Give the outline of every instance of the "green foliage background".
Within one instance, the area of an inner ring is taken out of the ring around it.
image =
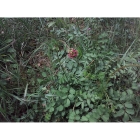
[[[139,37],[140,20],[135,18],[131,19],[127,18],[1,18],[0,21],[0,99],[0,121],[3,122],[140,122],[140,98],[139,94],[140,88],[140,47],[139,49],[140,42]],[[74,48],[78,50],[78,57],[71,59],[67,57],[68,48]]]

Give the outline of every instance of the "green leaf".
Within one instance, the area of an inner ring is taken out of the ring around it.
[[[103,72],[101,72],[98,74],[98,78],[101,80],[103,80],[105,76],[105,73]]]
[[[3,73],[2,75],[1,73],[1,78],[4,78],[2,79],[7,78],[7,74]]]
[[[67,97],[67,95],[66,95],[62,97],[62,99],[66,99]]]
[[[13,41],[13,39],[8,39],[4,41],[4,43],[8,43],[7,44]]]
[[[59,111],[62,111],[63,110],[63,106],[61,104],[58,108]]]
[[[99,39],[101,39],[108,36],[108,33],[104,32],[100,35],[99,34]]]
[[[10,48],[6,51],[9,52],[14,52],[17,51],[13,48]]]
[[[71,70],[73,66],[73,62],[71,61],[69,61],[67,66],[69,70],[70,69]]]
[[[133,115],[134,115],[134,109],[128,109],[127,107],[126,111],[128,114]]]
[[[44,77],[48,77],[47,76],[46,72],[42,72],[42,76]]]
[[[62,88],[62,90],[60,90],[64,93],[67,93],[68,92],[68,88]]]
[[[55,22],[49,22],[48,25],[49,28],[55,24]]]
[[[98,108],[97,111],[99,115],[102,115],[104,113],[102,109],[100,108]]]
[[[98,119],[100,118],[100,114],[99,116],[98,112],[93,112],[92,115],[93,118]]]
[[[84,116],[82,116],[81,121],[88,121],[88,118]]]
[[[54,108],[52,106],[49,111],[52,112],[54,111]]]
[[[85,111],[88,112],[89,110],[89,108],[85,108]]]
[[[126,108],[133,108],[133,105],[131,103],[127,102],[124,104]]]
[[[75,90],[72,88],[70,88],[70,92],[71,94],[75,94]]]
[[[124,110],[120,110],[113,116],[118,117],[119,117],[123,115],[124,114]]]
[[[109,114],[106,114],[100,117],[102,118],[104,122],[107,122],[109,119]]]
[[[90,100],[88,98],[87,101],[88,106],[90,106]]]
[[[126,96],[126,92],[122,92],[122,96]]]
[[[111,95],[113,95],[113,88],[110,88],[109,93]]]
[[[91,116],[89,119],[89,122],[97,122],[97,119]]]
[[[78,110],[76,110],[75,113],[78,114],[81,112]]]
[[[90,106],[91,110],[93,108],[93,104],[90,104],[89,108]]]
[[[126,100],[126,96],[125,98],[124,96],[120,98],[120,101],[125,101]]]
[[[84,99],[87,99],[87,96],[84,92],[83,95]]]
[[[125,112],[123,119],[124,122],[128,122],[129,120],[129,115],[126,113]]]
[[[74,95],[73,94],[69,94],[68,97],[71,101],[72,100],[74,99]]]
[[[43,79],[39,79],[39,77],[37,80],[39,84],[43,81]]]
[[[136,118],[132,118],[132,121],[135,122],[140,122],[140,118],[138,117]]]
[[[51,105],[52,106],[53,106],[57,103],[53,102],[49,104]],[[46,102],[46,101],[45,100],[45,102]]]
[[[75,106],[77,107],[83,102],[77,102]]]
[[[81,103],[81,108],[84,109],[84,102]]]
[[[65,112],[62,112],[61,115],[64,116],[65,114]]]
[[[71,113],[70,114],[69,119],[74,119],[75,115],[75,113],[73,112]]]
[[[91,115],[91,111],[90,113],[86,114],[86,117],[89,119]]]
[[[121,109],[125,107],[121,104],[120,104],[115,105]]]
[[[86,80],[87,79],[83,77],[79,79],[81,82]]]
[[[78,115],[76,115],[75,118],[76,120],[80,120],[80,116]]]
[[[82,101],[84,100],[80,97],[77,98],[81,101]]]
[[[131,95],[133,94],[133,91],[130,89],[128,89],[127,92],[130,96]]]
[[[68,98],[65,106],[65,107],[69,107],[70,105],[70,100]]]
[[[74,122],[74,120],[73,119],[69,119],[68,122]]]
[[[95,99],[93,98],[91,98],[91,100],[94,104],[95,103]]]

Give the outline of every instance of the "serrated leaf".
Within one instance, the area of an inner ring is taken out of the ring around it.
[[[127,102],[124,104],[126,108],[133,108],[133,105],[131,103]]]
[[[126,111],[128,114],[133,115],[134,115],[134,109],[128,109],[127,107]]]
[[[129,120],[129,115],[126,113],[125,113],[123,118],[123,122],[128,122]]]

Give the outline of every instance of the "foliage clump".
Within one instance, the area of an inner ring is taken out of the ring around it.
[[[109,19],[103,18],[40,18],[33,19],[29,18],[21,19],[8,18],[10,19],[0,19],[0,61],[0,100],[0,121],[15,122],[89,122],[133,122],[140,121],[140,111],[139,113],[140,105],[139,87],[140,64],[139,33],[139,19],[129,19],[113,18]]]

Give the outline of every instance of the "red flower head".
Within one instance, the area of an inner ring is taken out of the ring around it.
[[[73,58],[77,57],[78,53],[78,51],[72,48],[71,47],[68,53],[68,57],[71,58]]]

